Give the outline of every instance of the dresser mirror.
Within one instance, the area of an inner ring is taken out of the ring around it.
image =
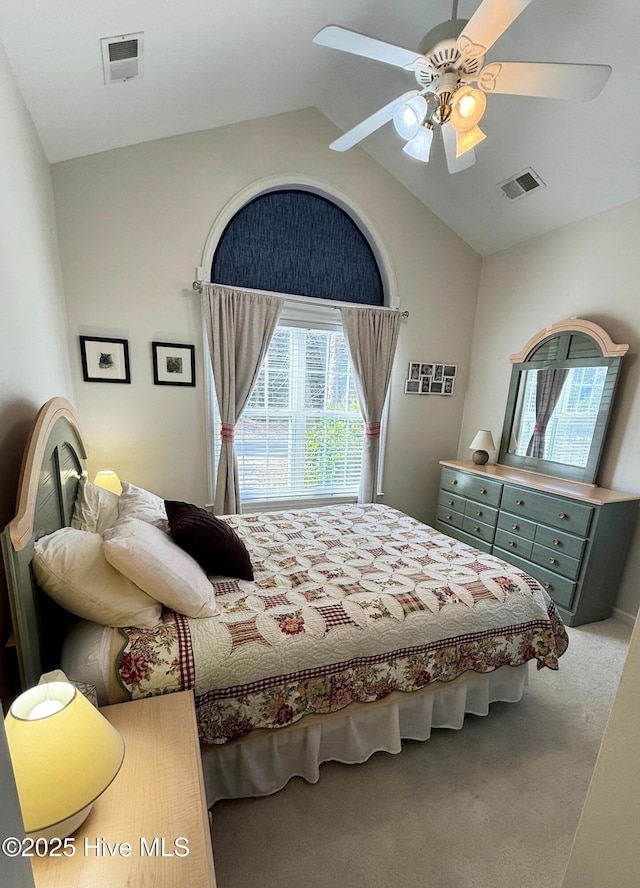
[[[603,329],[594,323],[580,319],[569,319],[539,331],[519,353],[510,356],[513,367],[498,460],[501,464],[586,483],[595,483],[613,403],[622,357],[628,351],[629,345],[614,343]]]

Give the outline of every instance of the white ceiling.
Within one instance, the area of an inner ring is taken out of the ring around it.
[[[428,30],[451,16],[451,0],[235,0],[0,0],[0,36],[50,162],[54,162],[145,141],[314,106],[345,131],[415,84],[412,74],[369,60],[313,45],[312,36],[326,24],[338,24],[413,50]],[[640,115],[636,114],[640,92],[636,63],[640,23],[640,4],[632,0],[534,0],[488,53],[487,59],[607,63],[614,71],[601,96],[589,103],[490,95],[482,127],[488,137],[476,150],[477,164],[464,172],[449,175],[439,142],[428,166],[406,157],[390,123],[365,140],[361,146],[483,256],[640,196]],[[144,31],[144,77],[138,81],[104,86],[99,38]],[[548,186],[516,202],[509,202],[494,186],[531,166]],[[470,18],[480,0],[459,0],[458,18]]]

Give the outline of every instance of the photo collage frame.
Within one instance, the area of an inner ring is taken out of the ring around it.
[[[404,390],[406,394],[436,394],[449,396],[453,394],[457,367],[450,363],[420,362],[413,361],[409,363],[407,378]]]

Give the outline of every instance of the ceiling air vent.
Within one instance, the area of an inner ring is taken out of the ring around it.
[[[496,186],[508,199],[515,200],[523,197],[535,190],[546,187],[544,182],[532,168],[528,168],[520,173],[500,183]]]
[[[143,44],[143,32],[101,39],[105,85],[141,78],[143,72],[142,56]]]

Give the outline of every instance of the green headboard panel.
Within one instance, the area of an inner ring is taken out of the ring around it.
[[[60,666],[60,653],[64,633],[72,617],[41,591],[36,582],[31,567],[34,543],[37,539],[70,524],[76,495],[79,477],[86,472],[86,449],[72,405],[63,398],[54,398],[43,406],[36,417],[23,459],[19,489],[16,518],[2,531],[2,546],[21,681],[23,689],[36,684],[41,673]]]

